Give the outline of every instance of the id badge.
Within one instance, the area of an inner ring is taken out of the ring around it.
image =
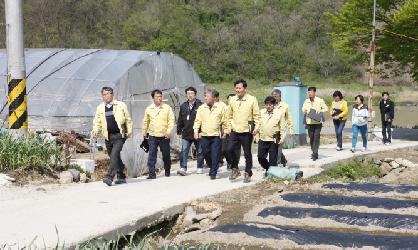
[[[190,116],[191,115],[187,115],[187,118],[185,119],[189,120]]]

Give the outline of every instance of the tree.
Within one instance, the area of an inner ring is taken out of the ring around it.
[[[383,69],[391,69],[392,74],[410,73],[417,82],[418,78],[418,0],[377,0],[376,29],[376,37],[377,49],[376,62],[381,65]],[[358,55],[358,60],[365,62],[368,60],[368,49],[371,38],[373,0],[350,0],[341,7],[340,11],[335,14],[330,14],[331,18],[331,24],[334,30],[331,34],[334,47],[339,51],[346,54],[354,55]]]

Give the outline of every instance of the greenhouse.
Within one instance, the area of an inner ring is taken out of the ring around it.
[[[146,160],[145,153],[138,147],[142,140],[141,130],[144,110],[152,101],[150,94],[153,89],[157,88],[162,90],[167,103],[175,109],[176,117],[180,105],[185,99],[184,89],[189,86],[194,86],[198,91],[198,96],[202,97],[204,85],[192,66],[185,60],[171,53],[124,50],[78,49],[25,49],[25,55],[27,82],[28,114],[29,129],[42,130],[74,131],[83,134],[88,134],[92,128],[92,121],[98,104],[102,101],[100,91],[102,87],[107,86],[114,88],[115,94],[115,99],[123,101],[127,104],[133,120],[133,138],[127,140],[122,152],[122,156],[130,176],[134,177],[146,170]],[[2,127],[7,127],[7,56],[5,50],[0,50],[0,64],[1,80],[0,91],[4,94],[0,96],[1,107],[0,120]],[[177,139],[173,131],[171,140],[174,148]]]

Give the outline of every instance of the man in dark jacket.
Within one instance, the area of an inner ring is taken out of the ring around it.
[[[382,99],[379,104],[380,111],[381,115],[382,127],[383,143],[386,145],[390,145],[391,141],[391,128],[394,117],[394,102],[389,99],[389,93],[387,92],[383,92],[382,95]]]
[[[179,117],[177,123],[177,134],[181,135],[182,141],[182,147],[180,157],[180,168],[177,173],[182,176],[185,176],[187,172],[187,161],[191,145],[194,143],[195,147],[197,151],[197,173],[202,174],[203,172],[203,163],[204,159],[201,148],[199,144],[199,140],[195,140],[194,137],[193,125],[196,117],[196,112],[199,107],[203,103],[198,99],[196,99],[197,90],[193,87],[188,87],[185,91],[187,99],[180,107]]]

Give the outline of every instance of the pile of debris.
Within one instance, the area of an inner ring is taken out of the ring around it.
[[[60,172],[59,175],[59,183],[62,184],[67,184],[75,182],[78,183],[86,183],[91,181],[91,176],[85,173],[81,173],[79,170],[73,169],[68,169],[68,170]]]
[[[395,159],[391,158],[384,158],[378,163],[381,173],[383,176],[380,181],[385,183],[402,184],[400,183],[407,184],[418,184],[418,165],[406,159],[398,158]]]
[[[15,183],[15,179],[5,174],[1,173],[0,174],[0,187],[3,186],[8,186],[12,184],[14,181]]]
[[[216,220],[222,213],[222,209],[219,204],[211,202],[197,201],[193,201],[190,205],[185,208],[185,212],[179,217],[178,221],[183,233],[186,233],[199,230],[210,228],[216,225]]]

